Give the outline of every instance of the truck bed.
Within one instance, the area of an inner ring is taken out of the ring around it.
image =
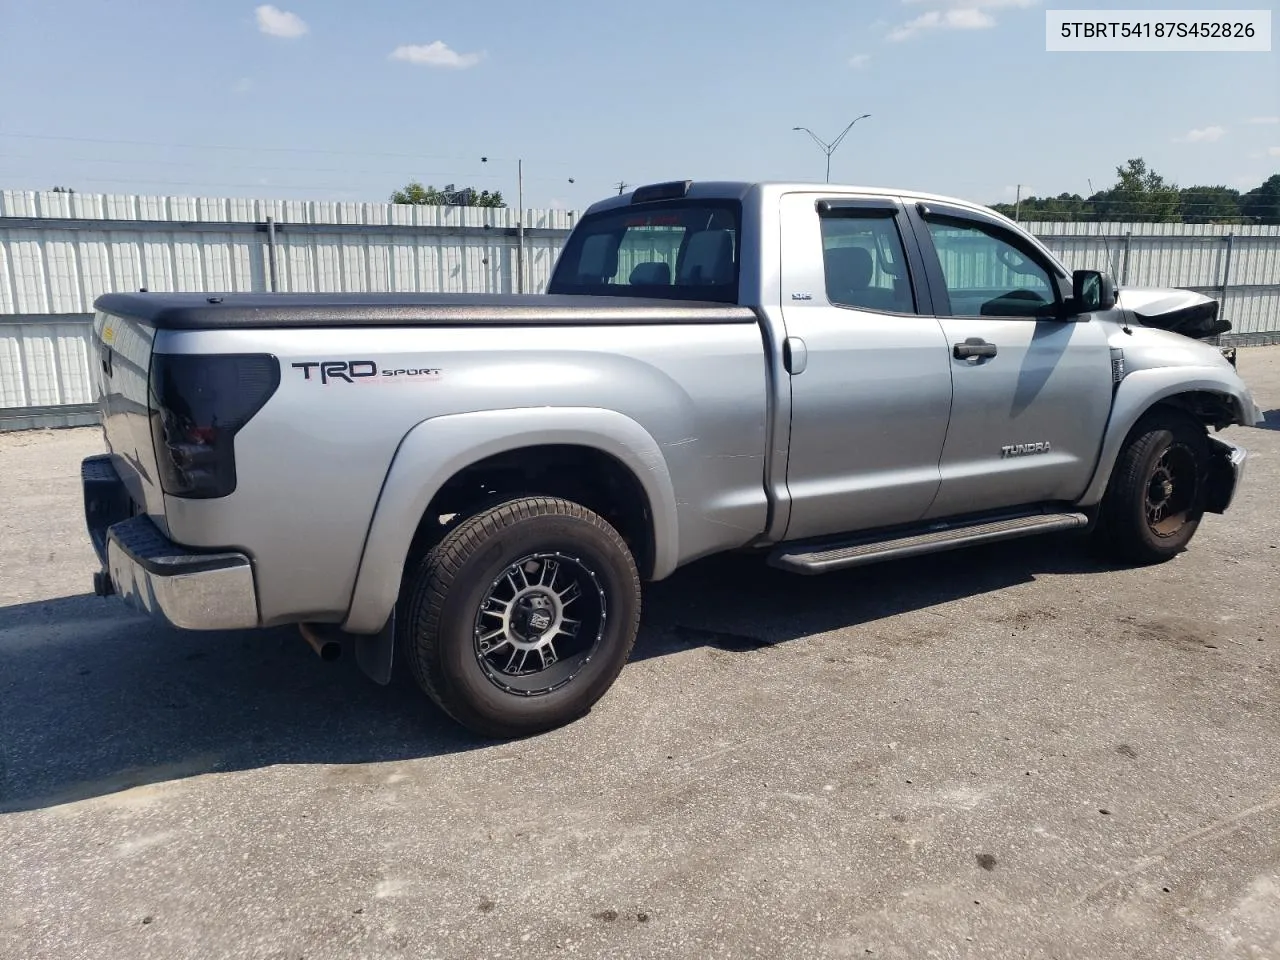
[[[160,330],[182,330],[349,327],[566,326],[757,323],[757,315],[751,308],[697,301],[628,298],[608,296],[486,294],[341,293],[287,294],[257,293],[232,294],[132,293],[104,295],[96,301],[96,309],[124,318],[136,320]]]

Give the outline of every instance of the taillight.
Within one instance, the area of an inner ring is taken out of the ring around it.
[[[218,498],[232,493],[236,486],[234,435],[259,411],[278,387],[280,377],[278,360],[271,355],[188,355],[154,354],[151,361],[150,382],[151,425],[162,489],[168,494],[188,498]]]

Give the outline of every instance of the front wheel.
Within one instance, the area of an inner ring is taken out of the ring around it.
[[[1177,410],[1162,410],[1146,415],[1132,431],[1117,461],[1103,501],[1098,536],[1106,551],[1122,560],[1142,564],[1163,562],[1182,551],[1193,536],[1204,513],[1210,448],[1204,426]]]
[[[496,737],[522,736],[561,726],[585,714],[611,686],[628,658],[639,626],[640,580],[630,550],[613,527],[596,514],[575,503],[555,498],[529,497],[503,502],[462,522],[425,556],[406,582],[397,623],[399,649],[419,685],[453,718],[478,734]]]

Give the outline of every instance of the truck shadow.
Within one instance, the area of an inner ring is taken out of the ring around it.
[[[709,646],[732,652],[760,649],[801,637],[854,626],[1035,580],[1037,575],[1100,572],[1107,567],[1090,554],[1079,536],[1064,534],[971,548],[812,577],[795,575],[767,567],[763,558],[744,554],[717,556],[689,565],[667,581],[653,585],[646,594],[644,621],[632,660],[660,656],[697,646]]]
[[[187,633],[167,629],[110,602],[87,595],[0,607],[0,813],[44,808],[199,775],[287,764],[370,764],[484,750],[495,743],[472,736],[444,717],[407,681],[380,688],[363,676],[350,656],[331,666],[320,662],[291,627],[259,632]],[[1037,574],[1100,570],[1079,547],[1053,538],[987,547],[809,579],[766,568],[761,557],[738,555],[704,560],[647,589],[645,614],[633,659],[658,657],[700,646],[746,651],[833,629],[855,625],[1032,580]]]
[[[381,687],[365,678],[350,656],[330,665],[320,662],[292,627],[264,631],[189,633],[173,630],[128,611],[120,602],[87,595],[0,608],[0,813],[73,802],[159,782],[210,773],[296,763],[372,763],[447,754],[489,745],[451,723],[408,683]]]
[[[1264,421],[1253,426],[1260,429],[1280,431],[1280,409],[1271,409],[1263,412]]]

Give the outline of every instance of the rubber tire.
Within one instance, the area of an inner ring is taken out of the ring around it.
[[[1203,516],[1210,454],[1206,431],[1202,424],[1177,410],[1163,409],[1146,414],[1131,431],[1114,467],[1101,507],[1096,543],[1110,557],[1135,565],[1144,565],[1164,562],[1181,552],[1193,536]],[[1159,457],[1177,441],[1191,448],[1197,465],[1198,481],[1189,519],[1177,533],[1167,537],[1159,537],[1151,531],[1146,521],[1145,502],[1148,481]]]
[[[407,663],[417,684],[452,718],[476,734],[499,739],[526,736],[568,724],[587,713],[612,685],[630,656],[639,624],[641,594],[639,573],[626,543],[607,521],[579,504],[557,498],[527,497],[502,502],[460,523],[430,550],[405,580],[397,620],[398,655]],[[490,584],[506,566],[528,553],[558,549],[573,553],[588,563],[606,593],[608,619],[596,653],[566,685],[543,695],[528,697],[503,691],[489,679],[475,657],[473,635],[476,611]]]

